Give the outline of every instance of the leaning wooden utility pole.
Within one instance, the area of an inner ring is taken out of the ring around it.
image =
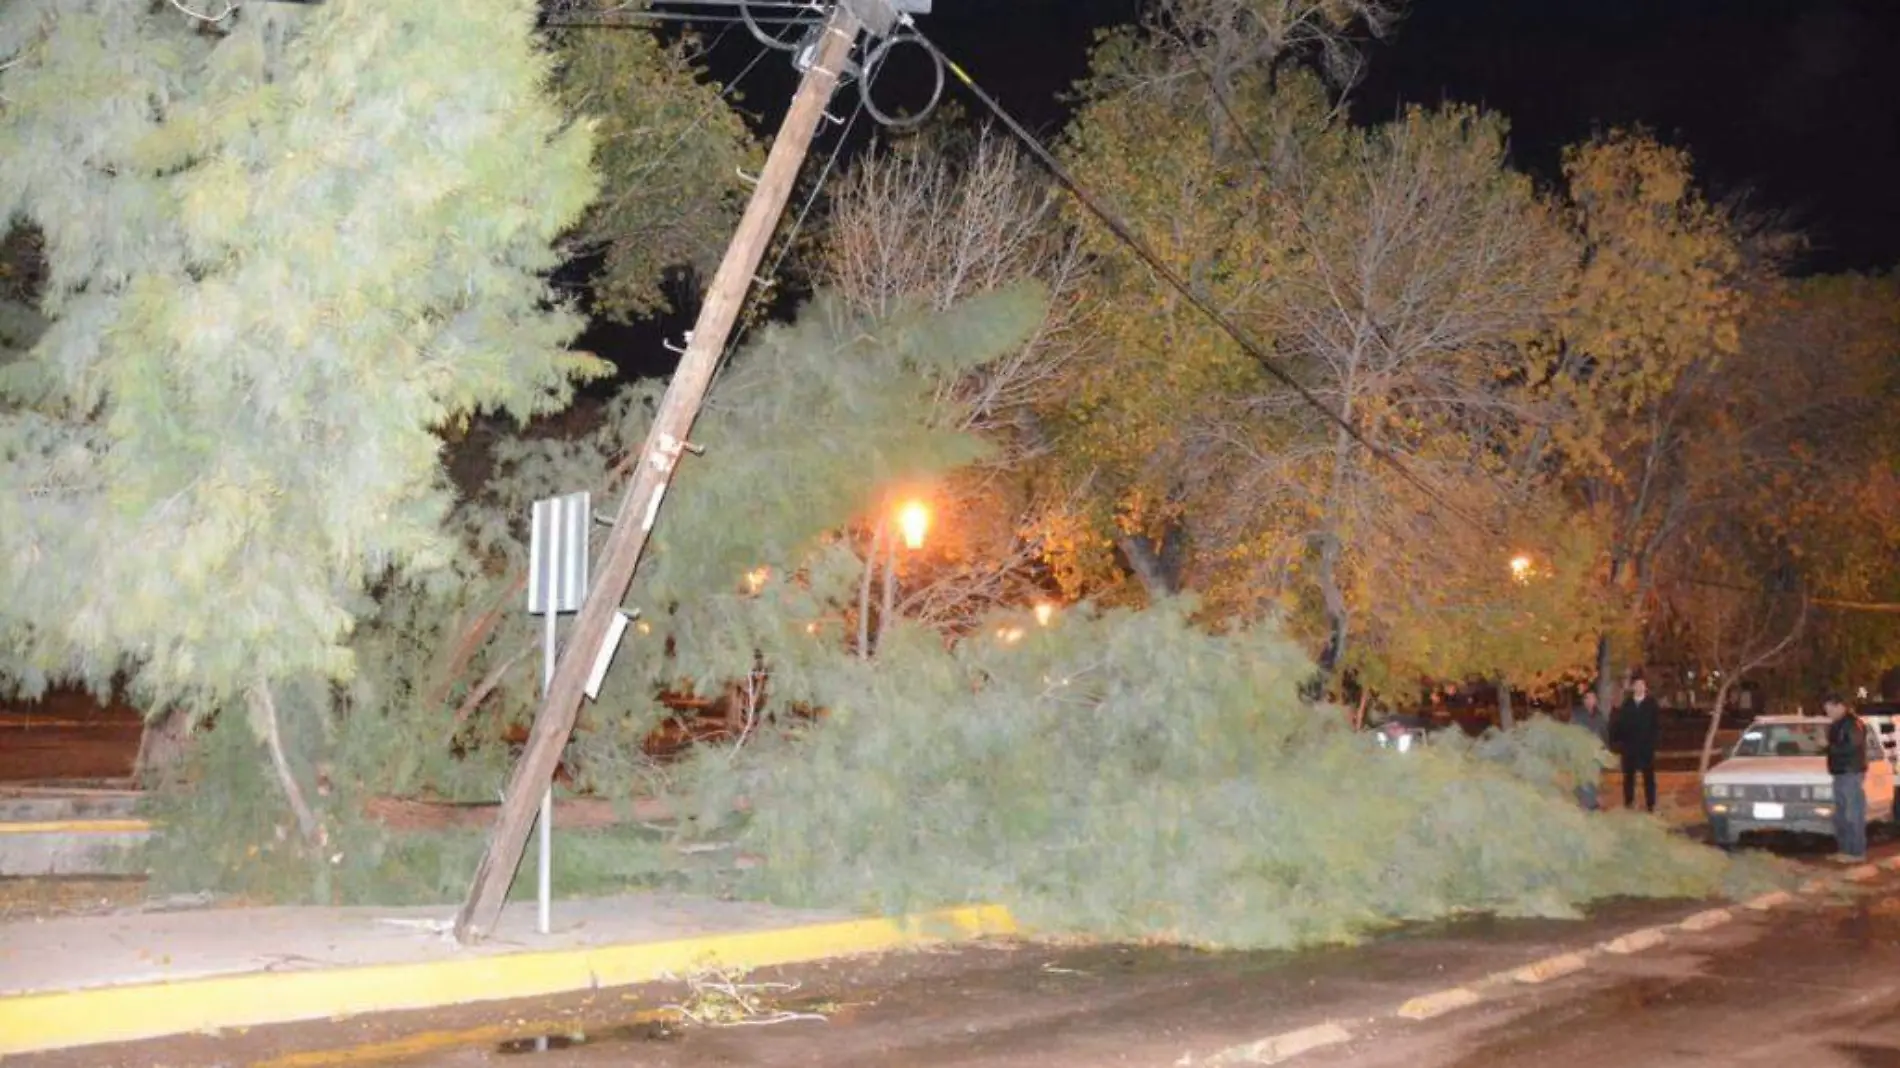
[[[601,565],[558,662],[522,754],[513,768],[495,827],[453,928],[457,940],[467,945],[488,936],[498,920],[541,801],[574,725],[590,670],[627,591],[660,509],[662,499],[768,244],[782,214],[809,147],[863,26],[858,14],[866,0],[843,0],[830,11],[743,217],[710,286],[684,354],[661,403],[602,553]]]

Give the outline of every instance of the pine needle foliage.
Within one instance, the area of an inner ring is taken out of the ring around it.
[[[1640,817],[1583,813],[1568,790],[1600,752],[1584,731],[1542,723],[1471,746],[1454,741],[1398,755],[1345,728],[1343,712],[1303,704],[1295,693],[1311,662],[1270,625],[1215,635],[1191,623],[1192,605],[1172,602],[1141,611],[1075,611],[1046,629],[1027,619],[1001,619],[991,634],[947,649],[933,639],[905,642],[900,653],[825,674],[821,694],[832,715],[793,746],[760,748],[737,776],[710,760],[702,782],[745,788],[754,808],[739,841],[767,862],[745,876],[742,891],[785,902],[899,910],[975,901],[1002,901],[1039,932],[1273,949],[1352,940],[1389,925],[1475,911],[1515,916],[1575,917],[1586,903],[1615,896],[1705,898],[1762,879]]]
[[[601,372],[600,361],[566,349],[581,321],[550,298],[553,242],[594,196],[589,129],[566,123],[547,89],[549,58],[535,43],[532,1],[335,0],[318,6],[246,5],[215,24],[189,18],[171,5],[95,0],[19,0],[0,11],[0,216],[27,220],[43,235],[48,269],[40,308],[52,322],[26,357],[0,370],[0,676],[30,693],[59,678],[101,685],[121,671],[145,708],[177,703],[207,712],[286,679],[347,680],[356,668],[347,639],[368,588],[389,573],[439,568],[453,550],[441,528],[450,504],[435,432],[487,409],[527,417],[565,405],[574,379]]]
[[[736,354],[717,382],[691,437],[705,455],[690,458],[665,498],[665,511],[627,601],[641,616],[617,654],[598,699],[585,705],[574,754],[586,788],[613,796],[650,787],[639,746],[665,712],[658,699],[663,690],[691,689],[709,697],[763,663],[772,681],[755,712],[767,717],[811,700],[817,675],[844,657],[843,624],[865,562],[837,533],[882,504],[892,485],[926,484],[985,455],[987,445],[975,432],[933,428],[933,401],[944,385],[1011,351],[1039,323],[1044,301],[1036,286],[1018,286],[964,301],[943,312],[915,305],[872,317],[823,294],[789,323],[768,327]],[[597,431],[581,439],[517,437],[496,446],[494,473],[480,494],[458,506],[452,521],[464,551],[430,581],[392,586],[358,633],[353,647],[362,666],[349,692],[344,760],[346,775],[378,791],[490,798],[503,777],[499,737],[509,726],[527,723],[538,703],[543,620],[527,615],[509,579],[527,560],[526,519],[534,499],[586,488],[596,493],[596,512],[611,513],[616,466],[641,448],[661,391],[657,382],[628,386],[610,405]],[[495,609],[499,621],[455,680],[439,685],[470,622]],[[458,723],[452,718],[483,679],[500,671],[500,684]]]

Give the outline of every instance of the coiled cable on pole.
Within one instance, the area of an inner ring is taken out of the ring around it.
[[[946,74],[943,56],[906,21],[878,44],[865,59],[860,94],[864,109],[879,125],[900,130],[914,128],[928,119],[938,106],[946,86]],[[932,62],[934,82],[930,97],[921,110],[912,116],[901,118],[888,114],[879,108],[872,97],[873,81],[893,48],[905,42],[910,42],[923,49]]]

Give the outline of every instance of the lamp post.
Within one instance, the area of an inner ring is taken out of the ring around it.
[[[881,605],[877,637],[880,642],[885,623],[895,612],[898,539],[890,536],[893,519],[905,548],[914,551],[923,548],[932,520],[930,509],[922,500],[910,499],[880,517],[874,529],[871,547],[867,554],[860,588],[858,650],[860,658],[868,658],[873,646],[869,623],[871,587],[880,556],[885,557]]]

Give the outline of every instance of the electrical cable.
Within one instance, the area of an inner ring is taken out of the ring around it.
[[[786,52],[795,53],[802,47],[809,30],[797,40],[789,41],[766,33],[753,11],[753,0],[735,0],[740,16],[748,30],[759,42],[773,49]],[[816,23],[795,19],[790,21],[811,27],[816,27]]]
[[[1019,139],[1051,176],[1135,255],[1248,354],[1268,374],[1290,389],[1306,404],[1450,514],[1489,534],[1496,534],[1495,528],[1446,500],[1442,493],[1388,450],[1370,441],[1360,430],[1287,372],[1245,331],[1162,260],[1156,252],[1068,171],[1049,149],[931,39],[911,25],[915,39],[932,52],[957,80]]]
[[[907,21],[880,42],[866,58],[860,94],[861,108],[869,113],[875,121],[884,126],[900,130],[914,128],[928,119],[936,110],[946,86],[946,77],[943,57],[923,39]],[[881,69],[891,50],[906,41],[917,42],[926,52],[933,64],[934,84],[928,101],[919,112],[908,118],[900,119],[881,110],[872,98],[871,83],[877,71]]]

